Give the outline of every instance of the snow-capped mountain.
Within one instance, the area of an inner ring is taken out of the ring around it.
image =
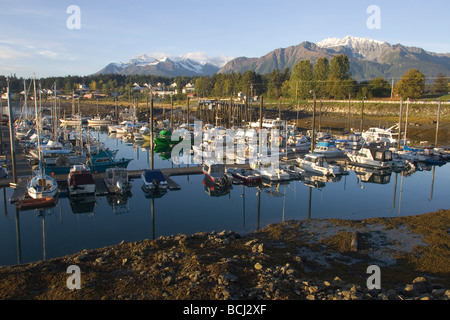
[[[134,57],[125,63],[121,62],[111,63],[95,74],[123,74],[127,75],[132,74],[144,74],[170,77],[183,76],[201,76],[212,75],[218,72],[221,67],[232,58],[230,57],[209,57],[202,53],[192,53],[181,56],[172,56],[160,54],[153,55],[141,54]]]
[[[339,49],[339,47],[344,47],[349,49],[352,53],[352,57],[357,58],[364,58],[370,60],[376,60],[383,50],[387,49],[391,46],[389,43],[381,41],[365,38],[347,36],[341,39],[337,38],[328,38],[321,41],[317,43],[317,47],[332,49]]]
[[[407,71],[412,68],[418,68],[426,77],[434,77],[441,73],[450,75],[450,55],[446,54],[429,52],[421,48],[404,46],[400,44],[390,44],[386,42],[363,38],[347,36],[341,39],[329,38],[315,44],[307,41],[285,48],[278,48],[258,58],[239,57],[228,62],[218,73],[225,73],[236,72],[243,73],[250,70],[260,74],[269,73],[276,69],[281,70],[288,68],[292,70],[296,63],[301,60],[308,60],[314,63],[320,58],[326,58],[330,61],[335,56],[341,54],[348,55],[352,77],[358,81],[369,80],[375,77],[399,78]]]

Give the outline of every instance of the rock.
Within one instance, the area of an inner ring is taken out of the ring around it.
[[[418,277],[414,279],[412,284],[413,286],[414,291],[420,294],[425,293],[430,291],[430,285],[427,280],[423,277]]]
[[[222,284],[227,285],[231,283],[229,282],[236,282],[240,279],[238,277],[230,273],[225,273],[227,274],[220,274],[219,277],[219,284]]]
[[[254,265],[254,268],[257,270],[261,270],[262,269],[262,265],[258,262]]]

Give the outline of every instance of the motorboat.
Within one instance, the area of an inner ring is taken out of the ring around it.
[[[400,139],[399,143],[399,133],[395,131],[399,129],[398,123],[389,128],[385,129],[377,127],[372,127],[365,131],[361,133],[363,139],[368,143],[373,142],[377,143],[380,142],[386,145],[390,146],[407,145],[404,140]]]
[[[233,177],[240,180],[245,184],[257,184],[261,182],[262,180],[262,176],[258,173],[255,172],[255,171],[243,168],[226,168],[226,173],[229,173]]]
[[[104,181],[109,193],[118,194],[125,194],[131,190],[131,184],[129,180],[128,173],[127,169],[123,168],[113,167],[115,168],[107,168],[104,177]]]
[[[202,171],[206,178],[207,178],[213,183],[217,185],[229,185],[230,183],[226,175],[225,169],[225,165],[220,163],[214,163],[213,161],[207,160],[203,163],[202,167]]]
[[[351,164],[355,165],[360,166],[378,169],[391,169],[393,160],[392,151],[387,149],[373,146],[364,146],[356,152],[347,154]]]
[[[327,157],[339,157],[344,155],[344,151],[338,148],[334,142],[332,141],[319,141],[317,145],[315,147],[313,151],[313,153],[323,155]]]
[[[70,196],[80,195],[91,194],[95,193],[96,187],[93,175],[89,167],[83,164],[81,165],[74,165],[70,171],[67,178],[67,189]]]
[[[322,155],[324,154],[309,153],[303,158],[297,156],[297,161],[299,164],[300,168],[308,172],[318,174],[335,176],[347,173],[338,165],[332,164],[328,162],[326,156]]]
[[[154,170],[147,169],[142,172],[141,177],[141,178],[143,182],[143,187],[147,190],[167,190],[168,186],[167,180],[161,170],[156,169]]]
[[[106,126],[111,124],[112,121],[110,116],[109,115],[104,118],[102,118],[99,116],[95,116],[94,118],[90,119],[87,120],[89,126]]]
[[[362,133],[352,133],[334,140],[338,148],[342,148],[355,150],[358,149],[364,145],[364,139],[361,134]]]
[[[256,161],[251,163],[251,168],[262,176],[262,178],[267,180],[274,181],[287,181],[291,180],[291,175],[285,170],[279,166],[275,165],[271,163],[264,163],[260,161]]]

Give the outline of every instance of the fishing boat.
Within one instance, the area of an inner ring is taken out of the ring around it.
[[[16,208],[20,210],[28,210],[46,208],[54,206],[58,200],[54,197],[44,197],[42,198],[27,198],[21,199],[16,202]]]
[[[127,159],[123,158],[119,159],[115,159],[115,155],[110,149],[106,148],[102,148],[99,152],[89,157],[87,163],[93,173],[104,173],[107,168],[118,167],[122,168],[126,168],[132,159]]]
[[[307,153],[304,158],[297,157],[297,161],[300,167],[307,172],[329,176],[329,175],[334,176],[340,175],[346,173],[340,166],[329,163],[324,155],[320,154],[312,153]]]
[[[169,131],[162,129],[159,133],[153,140],[154,141],[156,145],[174,145],[179,143],[182,141],[182,137],[180,135],[178,139],[179,140],[175,139],[176,140],[172,141],[172,133]]]
[[[80,195],[89,194],[95,193],[96,187],[92,172],[86,165],[74,165],[70,171],[67,178],[67,189],[70,196],[76,195]]]
[[[226,165],[207,160],[203,163],[202,167],[202,171],[206,178],[207,178],[213,183],[220,186],[229,185],[230,183],[227,176],[226,177],[225,166]]]
[[[332,141],[319,141],[313,151],[316,154],[325,155],[323,156],[330,157],[339,157],[344,155],[344,151],[338,148],[334,142]]]
[[[105,172],[104,181],[109,193],[118,194],[125,194],[131,190],[131,183],[129,182],[128,171],[124,168],[107,168]]]
[[[242,168],[226,168],[226,173],[231,174],[231,176],[242,181],[245,184],[257,184],[261,182],[262,181],[262,177],[260,174],[248,169]]]
[[[375,146],[371,146],[367,145],[369,146],[364,146],[358,151],[354,153],[348,153],[347,155],[350,160],[350,164],[354,165],[377,169],[391,169],[393,160],[392,151],[384,148],[380,148]]]

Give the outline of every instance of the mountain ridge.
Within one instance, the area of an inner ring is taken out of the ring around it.
[[[370,80],[375,77],[394,78],[398,79],[411,68],[418,68],[426,77],[434,77],[441,73],[450,75],[450,53],[433,53],[418,47],[409,47],[399,44],[390,44],[386,42],[365,38],[347,36],[341,39],[335,38],[324,39],[316,44],[306,41],[297,45],[276,49],[258,58],[250,58],[242,57],[232,60],[220,69],[219,73],[239,72],[243,73],[249,70],[262,74],[269,73],[275,69],[293,68],[299,60],[309,60],[314,64],[320,56],[330,59],[339,54],[346,54],[349,58],[352,77],[358,81]]]

